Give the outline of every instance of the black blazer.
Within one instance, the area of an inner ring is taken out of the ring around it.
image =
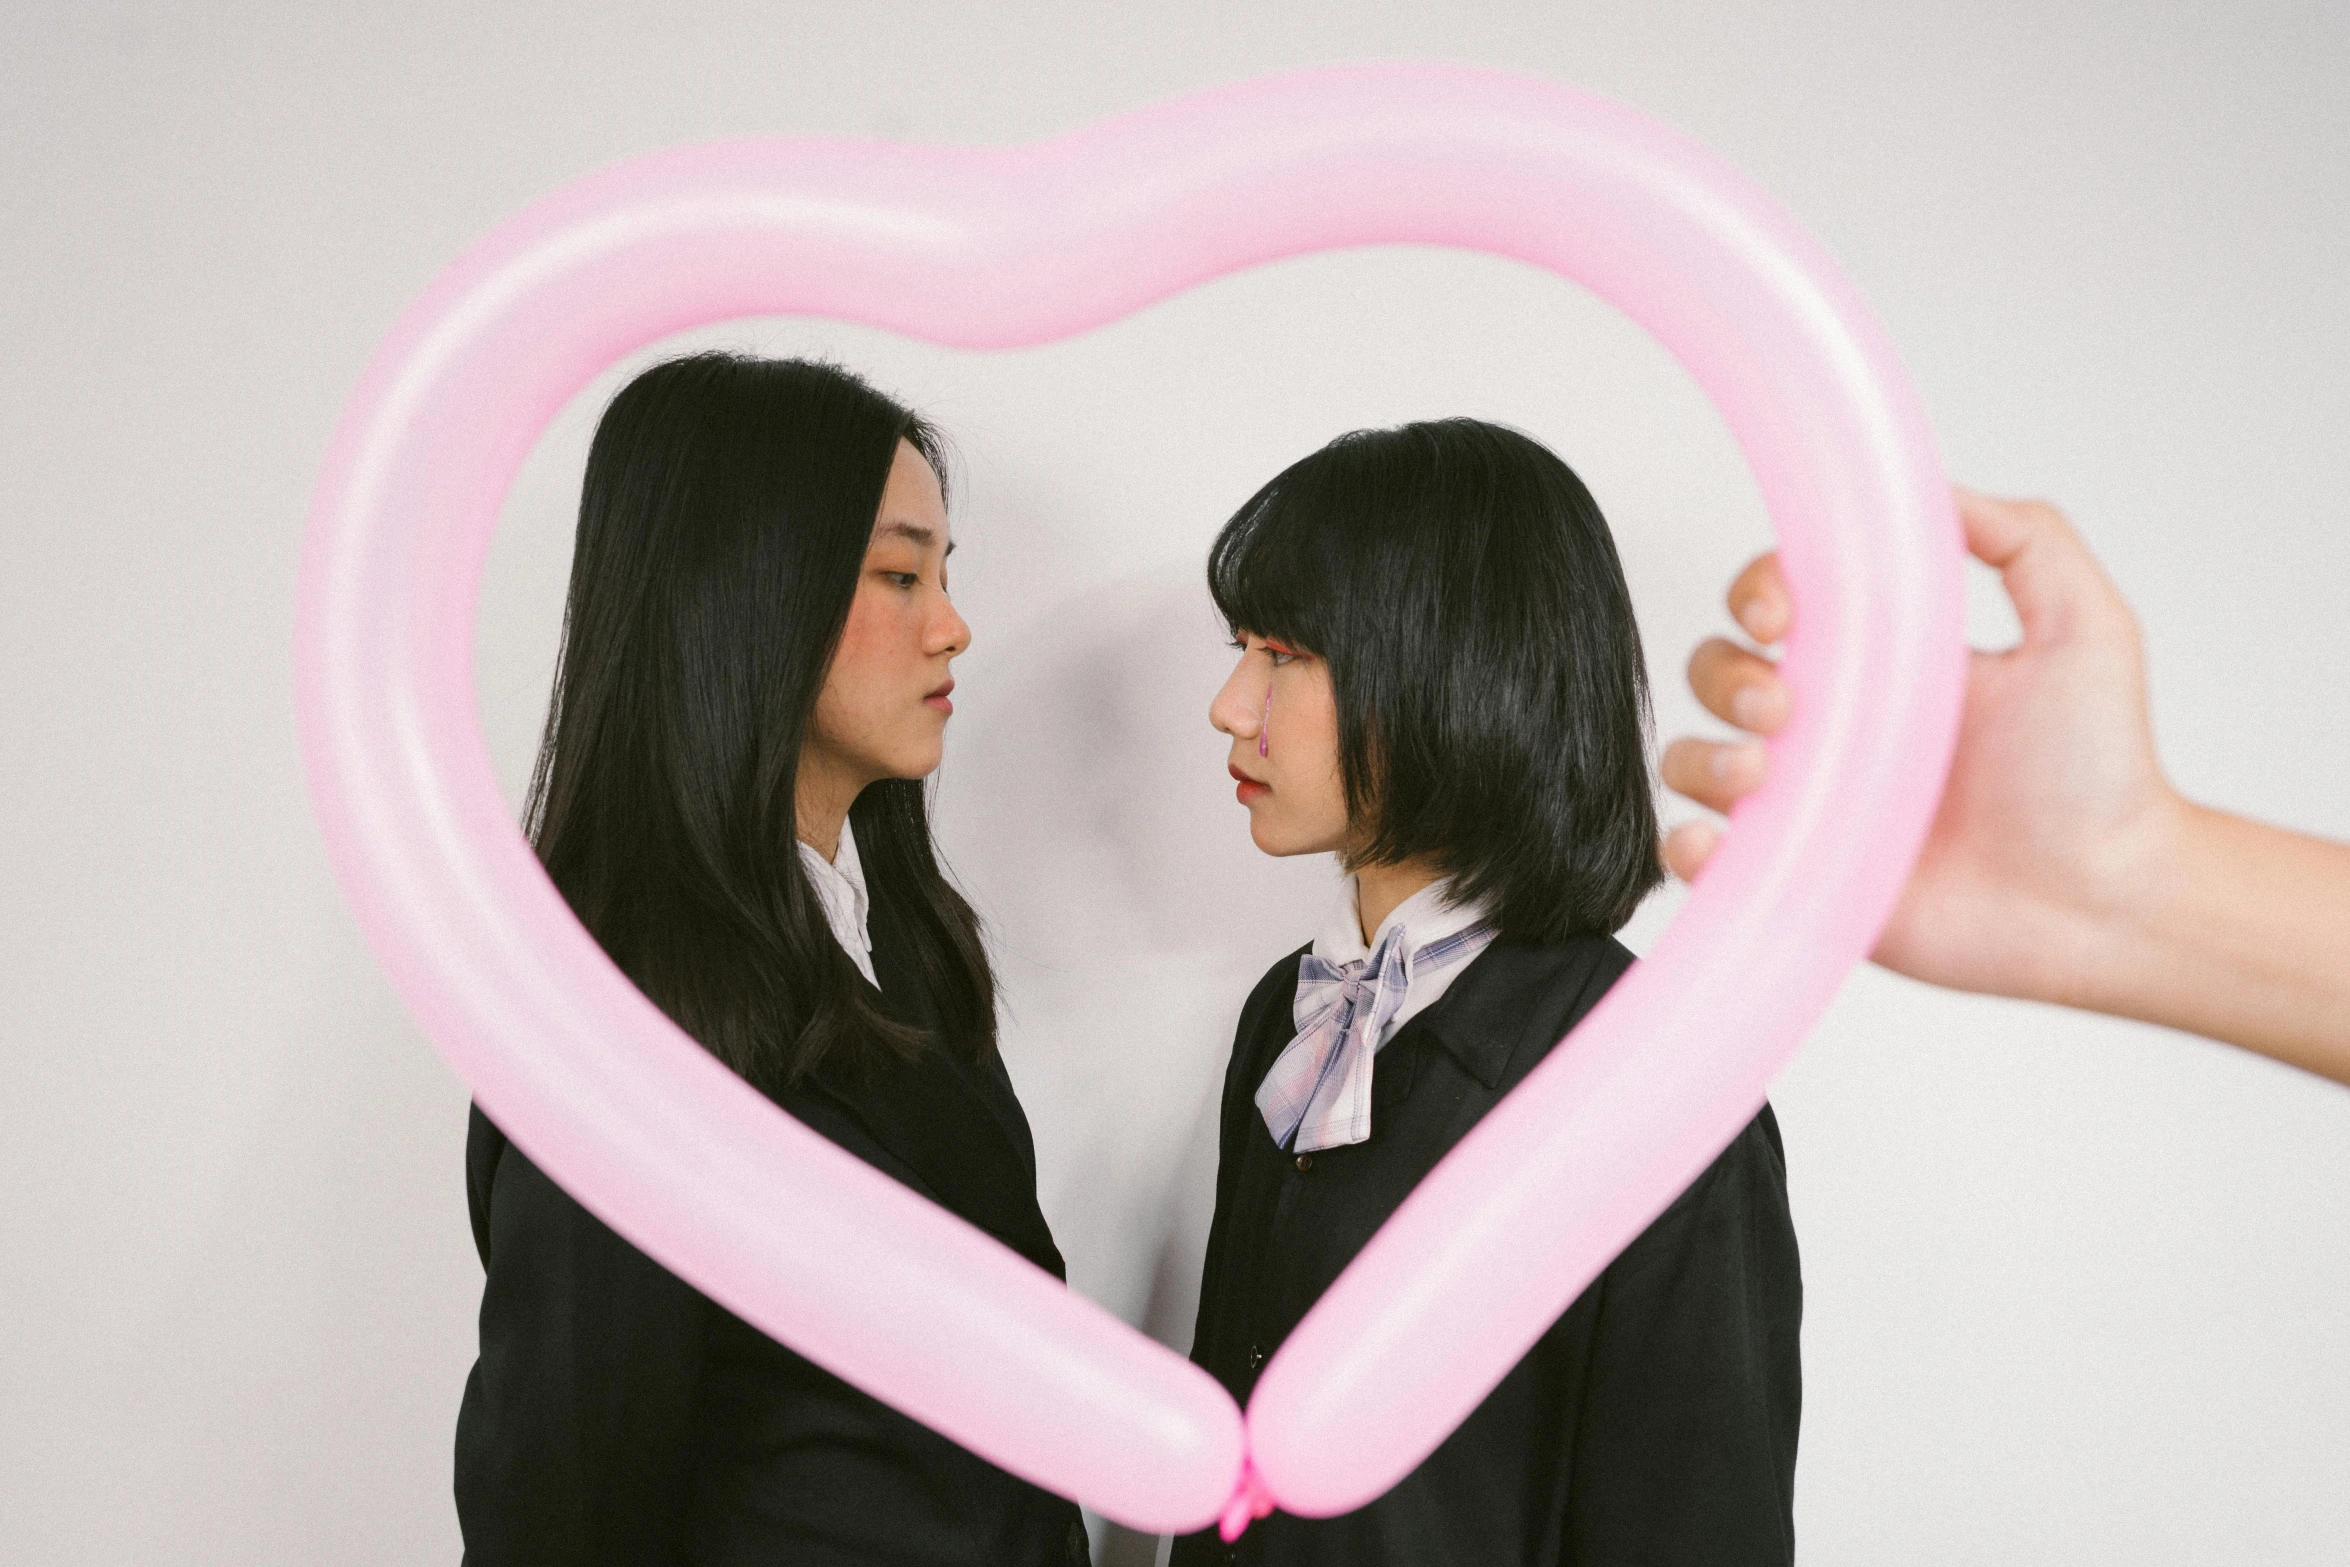
[[[615,1234],[547,1178],[476,1107],[467,1136],[468,1192],[475,1238],[486,1270],[478,1359],[466,1387],[456,1438],[456,1493],[468,1564],[926,1564],[1087,1564],[1089,1551],[1076,1507],[997,1468],[819,1368],[716,1305]],[[1063,1264],[1037,1203],[1030,1130],[999,1058],[975,1066],[937,1049],[871,1076],[821,1067],[777,1101],[823,1135],[1063,1277]],[[871,929],[884,1004],[901,1020],[935,1028],[936,1017],[877,891]]]
[[[1342,1564],[1774,1564],[1792,1561],[1792,1479],[1800,1401],[1800,1279],[1777,1124],[1767,1106],[1708,1171],[1613,1262],[1454,1433],[1388,1494],[1341,1518],[1313,1521],[1278,1513],[1254,1523],[1231,1550],[1207,1532],[1177,1541],[1173,1563]],[[1265,1360],[1431,1166],[1528,1073],[1631,964],[1630,954],[1610,938],[1544,945],[1494,944],[1377,1053],[1370,1140],[1301,1157],[1277,1148],[1253,1101],[1260,1082],[1290,1038],[1299,953],[1274,965],[1245,1004],[1225,1084],[1217,1194],[1192,1357],[1245,1403]]]

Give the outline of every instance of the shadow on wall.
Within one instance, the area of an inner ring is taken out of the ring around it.
[[[1114,578],[1050,605],[996,610],[969,658],[971,699],[951,734],[936,807],[940,840],[956,875],[988,922],[1003,990],[1004,1052],[1037,1135],[1041,1201],[1070,1265],[1071,1285],[1178,1352],[1188,1350],[1213,1194],[1218,1098],[1239,1005],[1267,967],[1306,941],[1333,894],[1329,860],[1274,861],[1255,850],[1224,766],[1229,742],[1209,727],[1206,707],[1230,668],[1223,630],[1196,574],[1168,570]],[[1151,1563],[1156,1540],[1108,1525],[1098,1540],[1103,1564]]]

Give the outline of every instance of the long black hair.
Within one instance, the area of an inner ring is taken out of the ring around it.
[[[1614,543],[1593,498],[1567,464],[1516,430],[1467,418],[1347,433],[1274,477],[1229,520],[1211,549],[1209,588],[1227,625],[1319,654],[1328,663],[1339,723],[1341,772],[1351,824],[1360,827],[1347,862],[1383,865],[1426,854],[1454,879],[1460,900],[1492,899],[1504,938],[1543,942],[1619,929],[1662,876],[1647,766],[1648,692],[1638,629]]]
[[[556,886],[619,967],[678,1024],[745,1078],[773,1093],[830,1057],[861,1065],[913,1052],[925,1035],[887,1016],[833,936],[797,851],[794,784],[819,691],[846,622],[897,445],[907,441],[944,475],[935,430],[855,375],[829,364],[706,353],[655,365],[620,390],[600,420],[587,461],[556,683],[526,806],[525,827]],[[929,991],[949,1047],[983,1058],[994,1046],[994,986],[974,913],[938,870],[921,780],[882,779],[863,790],[849,813],[874,906],[887,909]]]

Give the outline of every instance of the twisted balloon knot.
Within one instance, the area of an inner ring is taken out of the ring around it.
[[[1268,1515],[1275,1508],[1274,1500],[1257,1473],[1252,1459],[1244,1457],[1241,1471],[1219,1521],[1219,1537],[1227,1544],[1236,1541],[1252,1520]]]

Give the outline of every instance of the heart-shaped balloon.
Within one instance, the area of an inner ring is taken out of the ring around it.
[[[1929,822],[1954,734],[1962,672],[1958,533],[1929,433],[1884,335],[1820,249],[1743,177],[1685,138],[1631,111],[1543,81],[1489,71],[1389,65],[1308,72],[1207,93],[1031,146],[987,150],[839,141],[747,141],[661,152],[588,177],[527,208],[453,263],[399,321],[345,410],[315,499],[302,567],[296,657],[303,753],[335,868],[396,987],[493,1117],[543,1168],[624,1236],[741,1317],[1002,1466],[1141,1530],[1233,1529],[1270,1505],[1325,1516],[1375,1498],[1441,1441],[1615,1254],[1703,1169],[1743,1123],[1887,914]],[[1797,714],[1739,826],[1654,952],[1419,1187],[1274,1356],[1245,1416],[1208,1376],[781,1112],[683,1035],[617,972],[557,895],[507,811],[480,736],[471,676],[474,599],[501,499],[534,440],[566,400],[619,358],[667,334],[746,314],[825,315],[966,348],[1015,348],[1078,334],[1226,272],[1304,252],[1386,242],[1462,246],[1542,265],[1621,307],[1676,355],[1715,402],[1755,471],[1802,616],[1784,662]]]

